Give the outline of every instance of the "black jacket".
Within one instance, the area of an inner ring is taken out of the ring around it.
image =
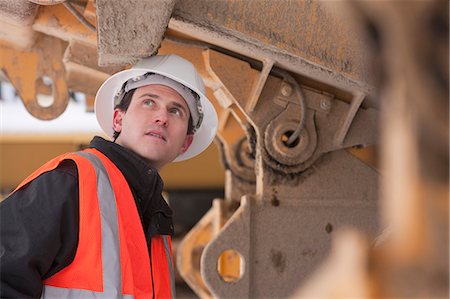
[[[20,298],[29,297],[36,298],[40,297],[42,290],[42,281],[56,273],[71,263],[75,255],[78,241],[79,217],[78,186],[78,174],[76,164],[71,160],[64,160],[56,169],[42,174],[34,180],[12,194],[0,203],[0,298]],[[133,194],[148,242],[154,234],[173,235],[172,212],[162,196],[163,183],[157,171],[147,165],[141,157],[121,146],[98,137],[94,137],[89,147],[96,148],[104,154],[120,169],[127,181]]]

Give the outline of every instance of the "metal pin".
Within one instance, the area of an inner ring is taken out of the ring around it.
[[[286,97],[290,96],[292,93],[293,89],[291,85],[285,82],[283,82],[281,88],[281,94]]]
[[[321,99],[320,104],[320,108],[326,111],[329,111],[331,108],[331,101],[328,99]]]

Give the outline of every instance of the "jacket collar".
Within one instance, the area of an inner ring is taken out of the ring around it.
[[[125,177],[131,188],[139,197],[144,198],[146,197],[155,191],[162,191],[163,183],[156,169],[149,166],[144,159],[130,150],[120,145],[97,136],[95,136],[88,147],[95,148],[107,156],[119,169]]]
[[[149,166],[144,159],[132,151],[120,145],[95,135],[89,146],[98,150],[108,157],[119,169],[122,173],[127,181],[132,191],[143,223],[144,231],[148,232],[150,224],[157,227],[155,221],[160,222],[159,218],[170,218],[168,225],[162,225],[166,228],[156,232],[160,234],[173,234],[172,215],[172,211],[161,195],[163,188],[163,182],[157,170]]]

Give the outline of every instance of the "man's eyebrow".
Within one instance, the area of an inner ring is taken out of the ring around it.
[[[158,98],[159,100],[160,96],[159,95],[150,93],[145,93],[140,96],[138,97],[142,98],[140,97],[148,96],[154,98]]]

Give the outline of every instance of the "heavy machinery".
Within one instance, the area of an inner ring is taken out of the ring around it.
[[[193,62],[200,70],[219,116],[218,144],[225,170],[225,197],[214,201],[213,206],[177,246],[178,271],[200,298],[368,297],[448,297],[448,38],[448,1],[362,2],[196,0],[96,0],[0,0],[0,66],[5,76],[15,87],[27,110],[38,119],[54,119],[64,111],[69,99],[68,89],[85,93],[91,106],[96,90],[109,74],[129,66],[140,58],[158,53],[175,53]],[[51,91],[54,100],[50,106],[41,107],[35,95]]]

